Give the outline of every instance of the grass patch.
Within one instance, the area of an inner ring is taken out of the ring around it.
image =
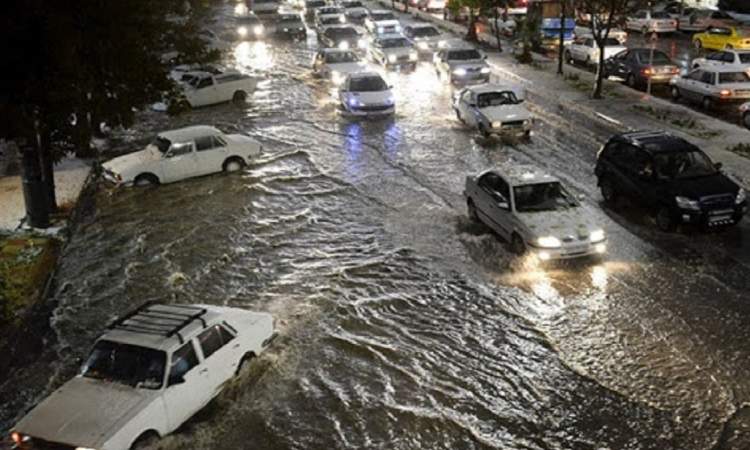
[[[635,104],[630,106],[635,111],[646,114],[657,120],[683,130],[692,135],[703,138],[711,138],[719,136],[720,132],[705,128],[702,124],[691,117],[686,117],[682,114],[671,110],[654,108],[654,106]]]
[[[747,158],[750,158],[750,144],[746,143],[740,143],[733,146],[727,147],[727,150],[734,153]]]
[[[59,242],[53,238],[28,235],[0,235],[0,326],[16,324],[19,318],[18,313],[24,310],[38,300],[43,291],[45,283],[55,266]]]

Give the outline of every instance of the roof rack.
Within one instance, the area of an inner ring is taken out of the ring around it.
[[[208,325],[203,317],[208,309],[189,305],[167,304],[149,301],[111,323],[107,328],[137,333],[158,335],[168,337],[177,336],[180,343],[184,343],[184,338],[180,332],[187,326],[198,319],[205,329]]]

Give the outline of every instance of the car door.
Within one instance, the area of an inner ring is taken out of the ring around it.
[[[623,77],[623,70],[624,64],[631,51],[625,50],[613,56],[612,58],[605,61],[605,66],[606,70],[609,75],[613,75],[619,77]]]
[[[701,69],[695,69],[689,73],[685,76],[681,78],[679,83],[680,91],[681,95],[690,100],[694,100],[700,96],[695,92],[698,88],[696,84],[700,81],[703,75],[704,71]]]
[[[633,161],[636,148],[628,144],[620,142],[613,142],[608,150],[610,154],[610,168],[613,183],[616,191],[631,197],[636,197],[638,190],[636,184],[636,175],[633,169]]]
[[[703,73],[700,79],[695,81],[696,88],[695,93],[696,100],[701,100],[707,96],[713,96],[715,93],[715,89],[714,85],[716,84],[717,73],[712,71],[707,70],[703,72]]]
[[[195,139],[195,143],[197,171],[200,175],[204,175],[218,172],[222,170],[222,166],[226,157],[225,146],[220,145],[221,141],[217,140],[213,135],[199,137]]]
[[[650,154],[638,148],[628,146],[629,159],[628,164],[629,177],[633,182],[633,198],[637,199],[643,204],[650,206],[654,206],[658,204],[655,180],[654,162]]]
[[[505,238],[509,235],[507,229],[507,220],[505,216],[505,211],[509,211],[509,202],[508,197],[504,197],[497,191],[507,185],[498,174],[491,172],[484,175],[478,180],[477,187],[476,206],[481,219],[486,225]],[[505,203],[501,209],[501,202]]]
[[[462,107],[461,115],[464,120],[466,124],[474,128],[478,125],[477,119],[476,96],[472,91],[467,89],[462,95],[460,103]]]
[[[162,182],[171,182],[198,175],[195,151],[193,141],[185,142],[173,143],[165,155],[161,163],[162,173],[157,175]]]
[[[226,383],[236,372],[239,362],[243,355],[240,341],[236,337],[223,322],[212,326],[204,330],[198,335],[197,340],[203,359],[203,364],[206,364],[211,382],[212,390],[214,395],[218,394]]]
[[[163,392],[163,396],[170,432],[176,429],[211,400],[213,390],[208,371],[204,365],[200,363],[193,340],[189,340],[172,354],[170,359],[169,372],[167,378],[167,386]]]
[[[197,105],[197,106],[201,106],[213,104],[219,102],[216,86],[212,77],[208,76],[200,79],[197,84],[194,93]]]

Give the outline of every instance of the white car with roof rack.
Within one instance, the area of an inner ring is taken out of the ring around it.
[[[348,75],[339,90],[339,98],[341,113],[346,116],[381,116],[395,114],[395,101],[391,88],[378,72],[360,72]]]
[[[348,75],[354,73],[362,72],[367,69],[367,65],[351,50],[329,49],[319,49],[316,53],[313,59],[312,66],[313,72],[316,76],[328,78],[336,85],[342,84]]]
[[[110,325],[96,341],[79,374],[67,382],[38,404],[13,427],[12,438],[18,449],[75,449],[122,450],[147,448],[160,438],[174,431],[220,393],[225,386],[252,358],[260,355],[276,336],[273,317],[268,314],[251,312],[237,308],[206,305],[171,305],[149,302],[122,317]]]
[[[493,84],[483,84],[465,88],[457,92],[454,98],[453,107],[459,121],[477,130],[485,137],[492,135],[512,135],[530,137],[533,120],[531,114],[523,104],[523,89],[517,86]]]
[[[605,231],[593,218],[593,212],[581,205],[575,197],[567,191],[559,179],[532,165],[517,165],[511,167],[488,170],[466,178],[464,194],[470,218],[485,224],[508,242],[513,252],[519,255],[531,253],[543,261],[602,255],[607,251]]]
[[[185,128],[163,132],[158,134],[154,141],[143,150],[118,157],[102,164],[104,179],[117,185],[133,185],[140,186],[174,182],[193,177],[206,175],[223,171],[228,172],[239,170],[262,153],[262,145],[250,137],[239,134],[226,134],[211,126],[192,126]]]

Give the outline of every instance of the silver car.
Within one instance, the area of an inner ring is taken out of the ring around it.
[[[727,67],[700,67],[681,77],[676,77],[671,80],[671,92],[673,99],[677,100],[683,98],[692,102],[699,103],[707,110],[721,104],[740,103],[750,100],[750,74],[744,70],[729,66]]]
[[[507,168],[487,170],[475,176],[467,176],[464,194],[466,198],[469,216],[476,221],[481,221],[509,242],[514,253],[521,255],[527,253],[535,254],[542,261],[602,255],[607,250],[605,232],[593,218],[593,214],[565,189],[560,180],[531,165],[519,165]]]

